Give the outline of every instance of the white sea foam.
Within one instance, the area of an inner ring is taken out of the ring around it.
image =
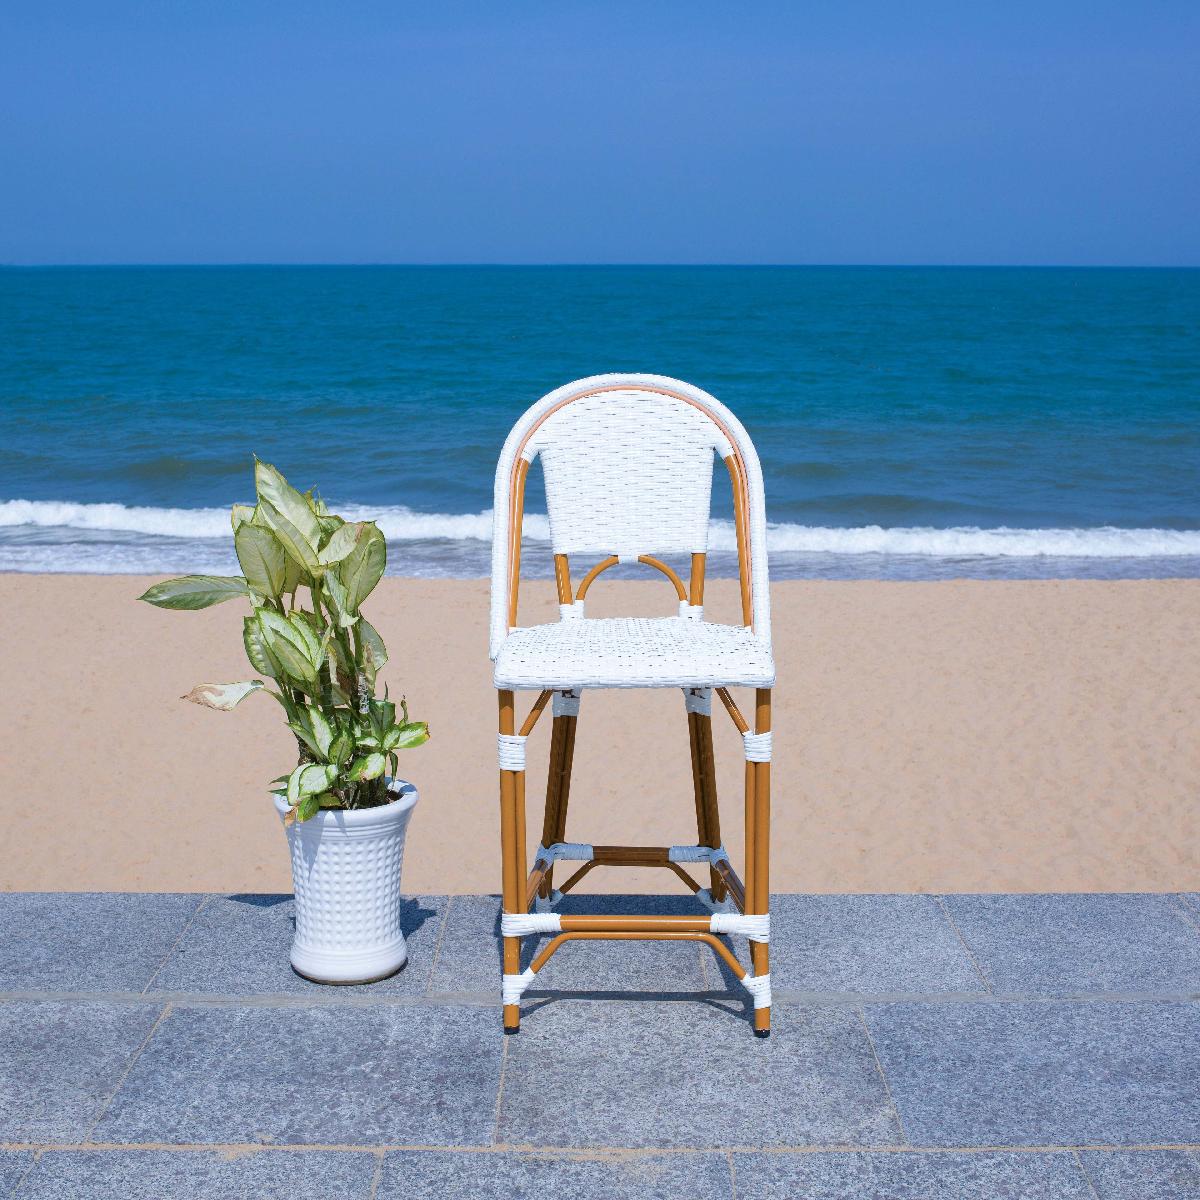
[[[882,554],[946,558],[972,556],[1001,557],[1043,557],[1152,558],[1200,555],[1200,531],[1180,531],[1151,528],[1126,529],[1109,526],[1089,528],[1037,528],[1033,529],[958,527],[949,528],[868,526],[844,528],[780,524],[768,527],[767,546],[774,553]],[[711,536],[713,549],[735,549],[733,524],[715,521]]]
[[[1113,527],[1036,529],[957,527],[952,528],[863,526],[845,528],[782,523],[769,526],[768,547],[775,554],[897,555],[948,558],[977,556],[1020,557],[1159,558],[1200,555],[1200,530],[1128,529]],[[55,547],[79,540],[72,531],[86,531],[92,535],[136,535],[125,541],[225,539],[231,534],[228,508],[183,509],[50,501],[0,501],[0,541],[10,544],[21,531],[43,530],[36,547],[44,556]],[[335,510],[351,519],[374,519],[389,538],[399,541],[488,542],[492,533],[491,511],[469,514],[423,513],[400,506],[337,505]],[[726,520],[712,522],[711,548],[716,551],[735,550],[734,526]],[[536,541],[548,541],[549,529],[546,517],[531,513],[525,520],[525,535]]]

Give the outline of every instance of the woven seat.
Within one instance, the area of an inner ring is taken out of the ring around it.
[[[503,643],[495,663],[495,687],[511,689],[551,689],[745,686],[759,688],[773,686],[775,674],[771,650],[748,629],[676,617],[659,619],[641,618],[567,620],[513,631]]]
[[[755,1035],[769,1036],[771,1015],[769,865],[773,661],[762,469],[750,438],[734,414],[711,395],[678,380],[649,375],[607,375],[576,381],[543,397],[518,419],[501,452],[495,479],[490,641],[498,703],[503,964],[501,996],[505,1032],[519,1031],[522,998],[550,957],[572,941],[643,938],[666,944],[688,939],[706,945],[721,958],[749,995]],[[696,821],[695,843],[667,846],[598,845],[565,839],[577,726],[584,692],[604,689],[680,689],[674,712],[685,719],[692,766],[691,795]],[[559,913],[555,905],[594,868],[656,867],[670,872],[698,898],[696,915]],[[518,610],[525,489],[535,462],[543,477],[560,620],[522,628]],[[738,558],[741,624],[716,624],[703,620],[713,472],[720,463],[729,475]],[[594,582],[613,566],[637,563],[657,571],[673,586],[679,616],[593,619],[586,615],[586,597]],[[745,878],[739,876],[722,841],[712,727],[715,697],[741,736],[745,768]],[[525,835],[527,740],[545,711],[552,717],[542,837],[534,849]],[[521,971],[521,938],[555,934]],[[747,937],[751,966],[744,967],[723,937]],[[524,721],[516,719],[515,692],[538,689]],[[744,716],[729,688],[750,687],[753,708]],[[686,582],[666,560],[689,562]],[[556,863],[575,867],[556,887]],[[573,585],[571,560],[586,573]],[[707,887],[692,877],[703,871]]]

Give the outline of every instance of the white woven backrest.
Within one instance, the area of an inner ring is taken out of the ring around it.
[[[553,552],[603,557],[706,552],[714,459],[738,455],[746,470],[754,633],[770,639],[763,489],[759,461],[747,433],[731,412],[707,393],[677,380],[653,375],[603,375],[577,381],[544,396],[521,417],[507,439],[497,467],[494,508],[491,649],[493,659],[506,635],[510,564],[508,558],[514,465],[520,460],[542,459]]]
[[[643,554],[700,553],[707,551],[714,450],[722,459],[732,452],[729,440],[706,412],[674,396],[632,386],[587,394],[553,411],[536,427],[520,455],[530,461],[540,455],[554,553],[636,556]]]

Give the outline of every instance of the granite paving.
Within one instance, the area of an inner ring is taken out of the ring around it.
[[[731,1171],[725,1155],[714,1153],[582,1156],[577,1152],[505,1152],[480,1154],[428,1151],[404,1151],[387,1154],[375,1200],[445,1200],[450,1197],[492,1196],[532,1200],[536,1197],[557,1197],[599,1200],[731,1200]]]
[[[295,928],[291,895],[236,895],[211,898],[196,915],[150,986],[150,992],[231,995],[316,995],[329,992],[329,987],[311,982],[292,971],[287,954],[278,950],[289,945]],[[401,922],[409,953],[407,964],[394,975],[373,985],[345,987],[346,995],[395,995],[420,994],[426,989],[447,905],[446,897],[408,897],[403,904]]]
[[[1023,1200],[1096,1200],[1073,1152],[1061,1151],[1023,1153],[985,1152],[897,1153],[816,1152],[812,1153],[736,1154],[733,1161],[738,1200],[862,1200],[876,1197],[888,1200],[994,1200],[1005,1197],[1019,1197]]]
[[[525,995],[520,1034],[500,1032],[498,902],[495,896],[409,897],[403,913],[411,960],[402,972],[378,984],[340,989],[302,981],[287,965],[293,913],[289,896],[0,895],[0,1197],[225,1198],[333,1195],[353,1200],[464,1196],[695,1197],[699,1200],[979,1200],[1004,1197],[1064,1200],[1200,1200],[1200,904],[1192,892],[1167,895],[917,896],[777,896],[772,903],[773,1036],[754,1039],[745,991],[708,950],[693,944],[568,943]],[[697,913],[693,898],[570,897],[562,911]],[[526,938],[525,963],[544,939]]]
[[[1200,992],[1200,941],[1193,918],[1170,895],[1075,895],[961,895],[945,897],[944,904],[991,986],[996,992],[1059,995],[1095,992]]]
[[[146,987],[206,898],[198,895],[91,893],[0,893],[0,993],[28,990],[141,991]]]
[[[1004,1004],[893,1004],[867,1007],[865,1019],[908,1137],[917,1145],[948,1146],[1116,1145],[1200,1143],[1200,1004],[1112,1000],[1078,1004],[1031,1000]]]
[[[1168,1150],[1150,1151],[1091,1151],[1081,1152],[1080,1159],[1099,1200],[1200,1200],[1200,1157],[1185,1151]]]
[[[239,1151],[139,1149],[120,1151],[107,1149],[79,1151],[50,1150],[42,1154],[16,1195],[23,1200],[73,1200],[81,1196],[93,1200],[294,1200],[298,1197],[337,1197],[341,1200],[368,1200],[382,1163],[375,1155],[340,1151]]]

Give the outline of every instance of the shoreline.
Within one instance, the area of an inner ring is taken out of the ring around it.
[[[1200,891],[1200,741],[1195,735],[1200,706],[1200,579],[1014,581],[781,581],[772,585],[777,665],[772,887],[777,892]],[[2,708],[8,743],[26,752],[0,756],[1,890],[290,892],[287,848],[265,788],[294,753],[275,704],[253,698],[232,714],[203,710],[177,699],[197,683],[248,678],[240,642],[241,607],[236,601],[202,613],[165,613],[135,601],[154,576],[0,574],[0,598],[9,629]],[[369,614],[393,653],[383,677],[434,730],[432,742],[401,760],[420,792],[405,859],[404,890],[413,894],[495,892],[499,887],[494,698],[486,647],[487,581],[388,576],[372,598]],[[584,696],[568,835],[573,840],[679,843],[695,836],[686,731],[678,695],[637,691]],[[725,841],[736,864],[741,858],[741,756],[737,738],[719,711],[714,719]],[[669,611],[662,585],[615,580],[589,595],[590,616]],[[665,871],[596,871],[588,890],[676,890]],[[544,721],[530,740],[529,833],[536,844],[549,729]],[[552,587],[532,582],[522,598],[521,622],[555,619]],[[734,581],[711,582],[707,615],[732,620],[736,602]],[[65,790],[72,813],[51,813],[51,799]]]

